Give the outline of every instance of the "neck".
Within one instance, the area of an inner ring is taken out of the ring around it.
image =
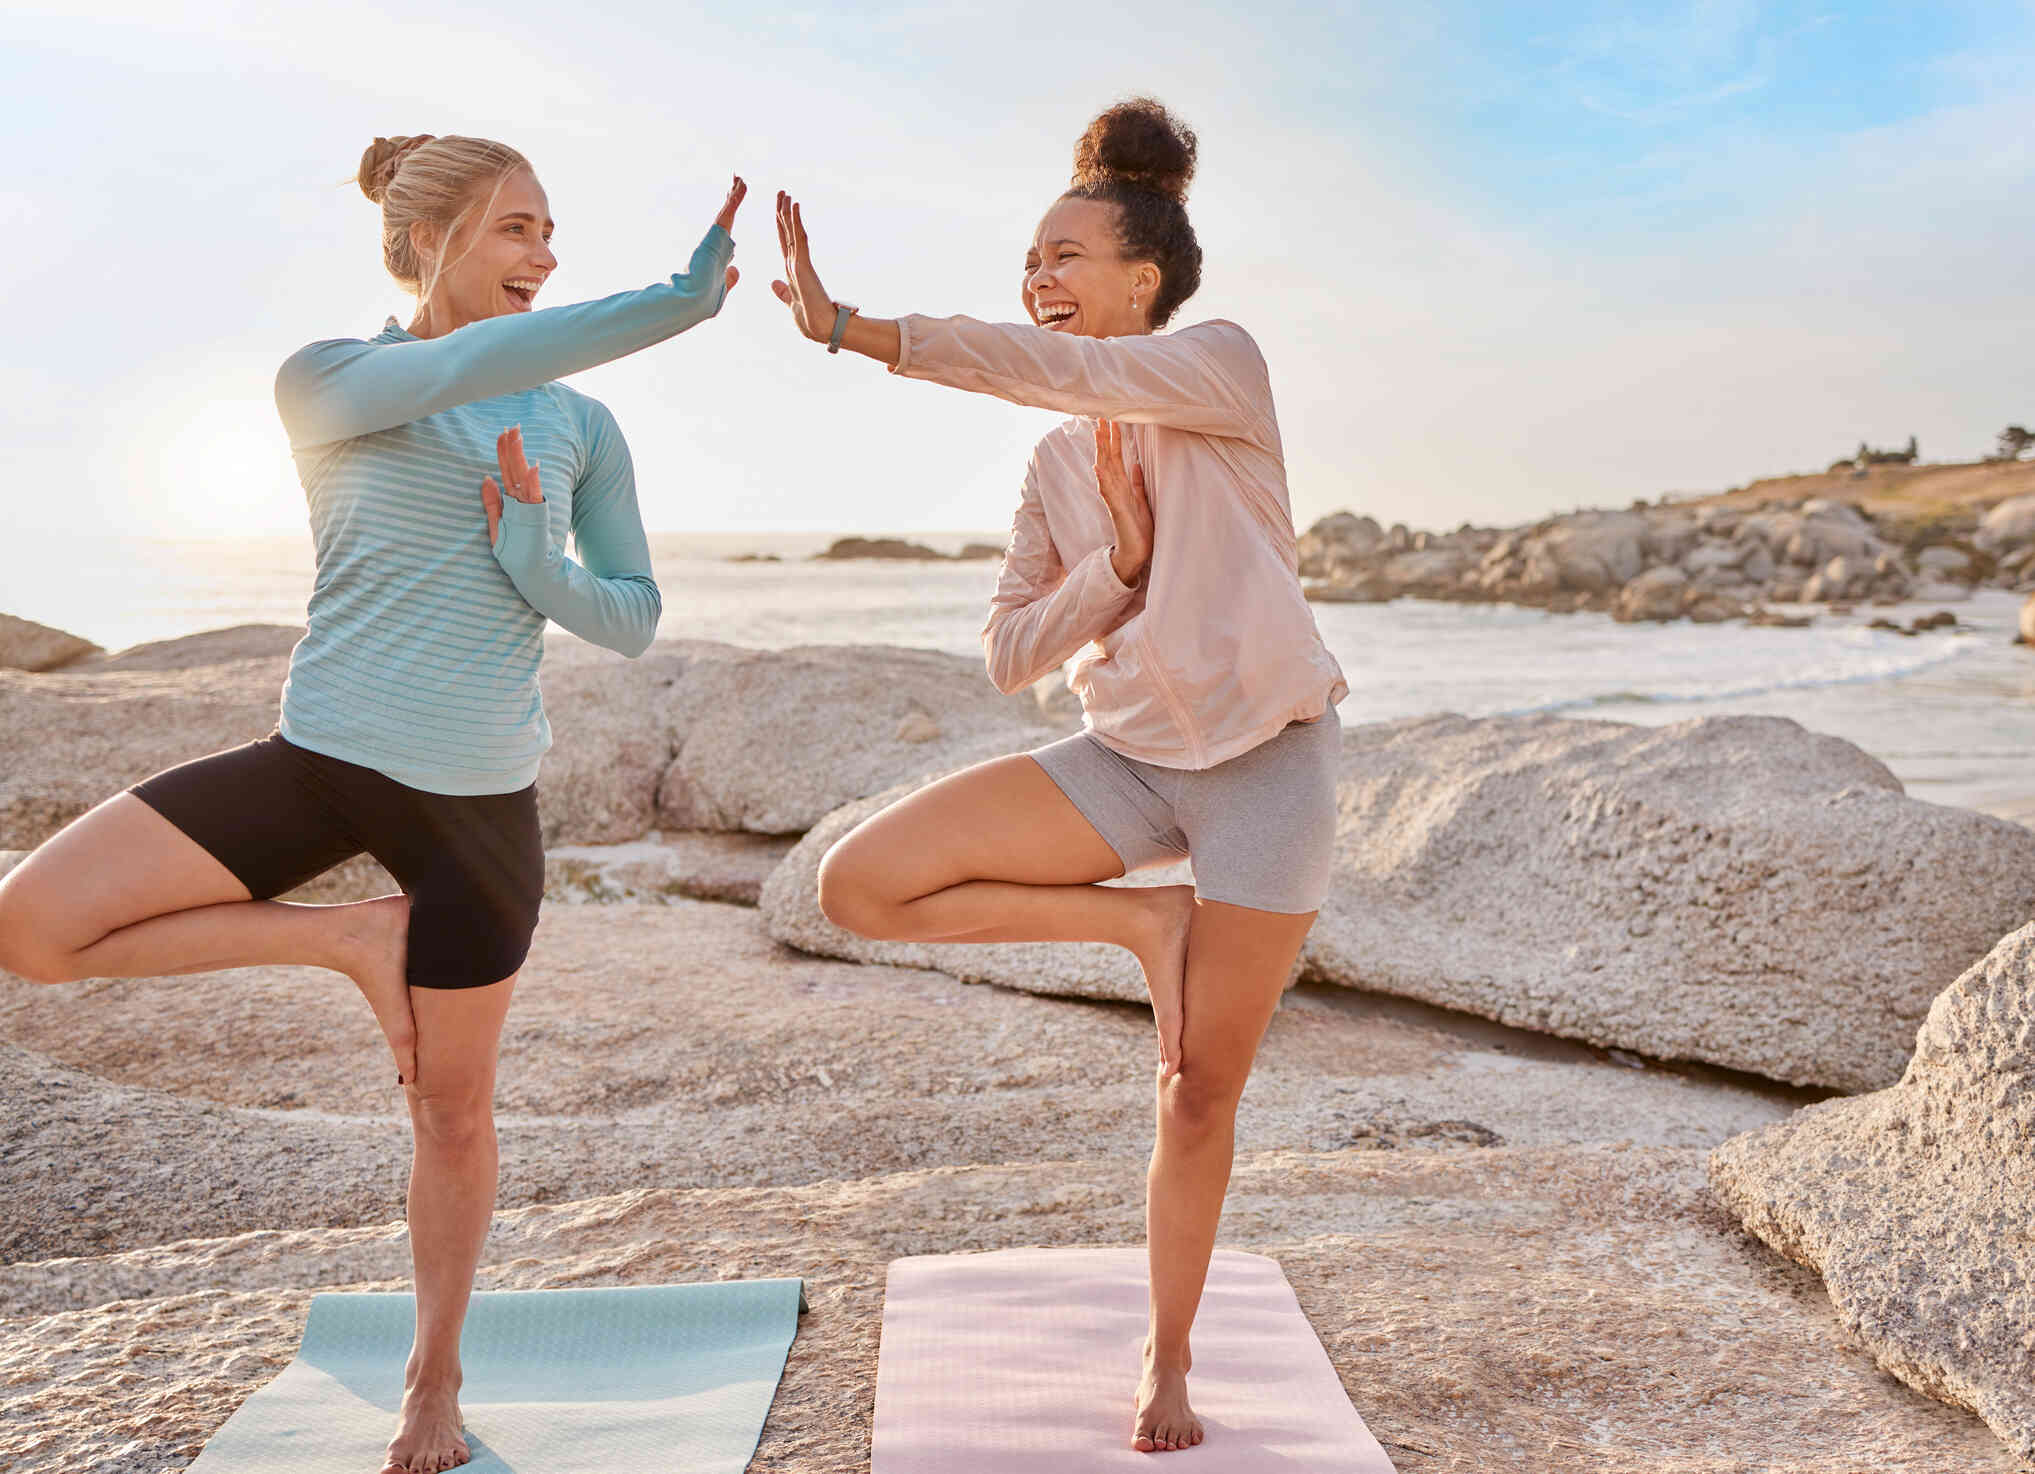
[[[461,317],[441,301],[434,298],[420,302],[412,320],[406,330],[415,337],[428,339],[445,335],[475,319]]]

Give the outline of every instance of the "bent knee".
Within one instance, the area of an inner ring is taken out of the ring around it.
[[[865,861],[858,847],[843,839],[830,848],[821,861],[817,879],[817,902],[828,922],[864,937],[880,937],[886,932],[886,920],[895,900],[884,892],[877,869]]]
[[[36,905],[31,887],[7,884],[9,877],[0,878],[0,969],[29,981],[48,983],[74,981],[81,977],[76,968],[76,955],[68,949],[52,945],[45,939],[47,928],[40,915],[42,908]]]

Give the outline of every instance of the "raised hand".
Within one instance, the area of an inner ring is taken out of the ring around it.
[[[729,192],[713,223],[732,236],[733,227],[737,212],[746,195],[746,182],[738,175],[733,177]],[[732,265],[727,268],[725,280],[727,289],[732,290],[739,278],[739,270]]]
[[[772,290],[778,298],[792,308],[795,323],[803,335],[815,341],[827,341],[833,330],[837,310],[819,280],[811,262],[809,243],[798,203],[781,190],[777,196],[776,219],[778,236],[785,263],[785,279],[772,281]]]
[[[519,426],[513,426],[498,435],[497,446],[498,460],[509,496],[524,503],[540,503],[544,500],[541,490],[539,463],[526,462]],[[482,479],[481,497],[487,521],[489,543],[492,548],[498,541],[498,532],[503,505],[503,492],[492,476]]]
[[[1116,532],[1116,547],[1111,563],[1121,583],[1133,585],[1143,572],[1151,556],[1154,523],[1141,466],[1133,466],[1127,474],[1122,457],[1121,427],[1114,421],[1098,420],[1095,435],[1095,472],[1100,493],[1110,513]]]

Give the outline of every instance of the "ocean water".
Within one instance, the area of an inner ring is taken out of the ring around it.
[[[1968,629],[1909,637],[1866,628],[1876,615],[1907,621],[1934,605],[1818,616],[1811,629],[1752,629],[1737,625],[1619,625],[1605,616],[1402,600],[1386,605],[1315,605],[1316,617],[1352,688],[1340,711],[1345,724],[1453,711],[1472,716],[1537,712],[1655,724],[1732,711],[1782,716],[1853,741],[1885,761],[1916,797],[2035,819],[2035,651],[2011,645],[2020,599],[1989,592],[1951,607]],[[807,562],[833,534],[658,534],[651,541],[666,610],[659,633],[767,647],[815,643],[896,644],[978,655],[978,631],[996,573],[996,563]],[[0,555],[0,610],[80,633],[112,649],[239,623],[300,623],[314,572],[306,536],[208,541],[46,537],[16,544]],[[912,535],[947,552],[970,540],[1001,541],[999,532]],[[743,552],[778,554],[780,563],[728,561]]]

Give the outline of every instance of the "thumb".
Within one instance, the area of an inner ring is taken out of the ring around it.
[[[499,489],[492,477],[485,477],[482,484],[481,494],[487,525],[489,546],[493,547],[498,540],[498,530],[502,507],[502,499]]]
[[[772,291],[780,301],[788,305],[792,304],[793,300],[792,294],[787,283],[781,280],[772,280]]]
[[[724,293],[733,289],[739,279],[740,273],[737,267],[731,265],[726,269],[725,278]]]

